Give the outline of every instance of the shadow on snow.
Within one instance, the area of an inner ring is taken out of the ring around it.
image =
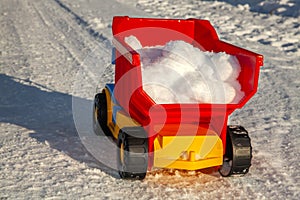
[[[23,80],[2,74],[0,74],[0,122],[14,124],[35,131],[29,135],[40,142],[44,143],[47,141],[51,147],[63,152],[80,162],[84,162],[89,166],[99,168],[111,176],[118,177],[116,171],[101,163],[92,156],[86,148],[78,134],[73,120],[72,101],[79,102],[83,108],[92,107],[92,101],[85,99],[54,91],[52,91],[41,85],[39,85],[28,80]]]

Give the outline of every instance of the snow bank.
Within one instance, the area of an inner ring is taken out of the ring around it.
[[[141,58],[143,87],[147,93],[155,102],[160,104],[165,103],[225,103],[238,103],[244,95],[237,79],[241,69],[238,60],[233,56],[223,53],[204,52],[188,43],[181,41],[170,41],[164,46],[159,46],[143,47],[138,39],[134,36],[130,36],[125,38],[126,43],[140,54]]]

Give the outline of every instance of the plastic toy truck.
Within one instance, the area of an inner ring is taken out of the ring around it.
[[[112,31],[114,36],[113,41],[113,50],[115,69],[115,84],[106,84],[101,93],[96,94],[94,101],[94,111],[93,115],[95,132],[99,134],[101,129],[114,138],[119,148],[117,153],[118,169],[121,178],[128,179],[143,179],[148,171],[157,168],[168,168],[188,170],[196,170],[208,168],[217,168],[222,176],[228,176],[238,174],[247,174],[251,165],[252,149],[248,132],[241,126],[227,125],[229,115],[236,109],[243,107],[246,103],[257,91],[260,68],[263,64],[263,56],[225,42],[219,39],[215,30],[209,21],[196,19],[168,19],[132,18],[125,16],[115,16],[113,20]],[[200,48],[205,51],[222,52],[236,56],[241,66],[241,71],[238,77],[244,96],[238,103],[232,104],[187,103],[169,104],[157,104],[143,89],[140,54],[124,42],[124,38],[131,35],[137,37],[143,46],[163,45],[172,40],[182,40]]]

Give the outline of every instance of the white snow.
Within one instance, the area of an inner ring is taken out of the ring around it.
[[[299,38],[300,34],[299,1],[291,0],[273,0],[255,1],[233,0],[206,1],[192,0],[187,1],[177,0],[168,1],[154,0],[92,0],[86,1],[58,0],[50,1],[28,0],[2,0],[0,8],[0,199],[232,199],[300,199],[300,153],[300,117],[299,112],[300,108],[299,81],[300,73]],[[261,70],[258,92],[242,110],[234,112],[230,118],[231,124],[244,125],[250,134],[253,150],[253,159],[249,174],[243,177],[222,178],[217,172],[205,171],[188,172],[179,170],[158,170],[149,173],[144,181],[132,181],[120,180],[114,168],[116,150],[111,140],[94,136],[91,127],[91,110],[93,95],[107,82],[113,82],[114,68],[110,65],[111,53],[111,20],[114,15],[124,15],[144,17],[182,18],[194,17],[209,20],[217,30],[221,39],[261,54],[265,56],[265,63]],[[275,9],[271,8],[270,4],[276,5]]]
[[[133,49],[140,53],[142,70],[142,77],[144,89],[155,102],[160,104],[167,103],[207,103],[220,104],[239,103],[244,94],[241,90],[240,83],[236,80],[241,70],[238,60],[235,56],[229,55],[224,52],[217,53],[209,52],[204,52],[188,43],[180,40],[176,41],[171,41],[162,46],[148,46],[143,48],[140,42],[136,37],[132,35],[124,38],[125,42]]]
[[[124,38],[124,40],[126,43],[127,44],[133,49],[136,50],[141,50],[143,47],[140,42],[135,36],[131,35],[132,36],[128,36]]]

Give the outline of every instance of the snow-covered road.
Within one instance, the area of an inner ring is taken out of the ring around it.
[[[249,5],[234,4],[231,0],[215,1],[182,1],[114,0],[90,1],[52,0],[45,1],[33,0],[1,0],[0,5],[0,199],[38,199],[42,198],[55,199],[76,199],[80,198],[93,199],[263,199],[300,199],[300,189],[299,160],[300,140],[298,136],[300,132],[300,49],[300,22],[298,1],[264,1],[268,3],[273,2],[272,15],[267,13],[267,7],[263,0]],[[114,15],[174,17],[181,18],[191,17],[209,19],[219,32],[220,38],[264,55],[265,63],[261,70],[259,91],[243,109],[234,113],[231,119],[232,124],[241,124],[247,128],[251,136],[254,156],[250,173],[243,177],[222,178],[218,173],[206,173],[163,170],[149,173],[144,181],[125,181],[120,179],[115,171],[108,167],[114,165],[114,151],[108,141],[98,138],[92,134],[89,125],[93,95],[102,84],[113,80],[113,69],[110,65],[111,37],[111,20]]]

